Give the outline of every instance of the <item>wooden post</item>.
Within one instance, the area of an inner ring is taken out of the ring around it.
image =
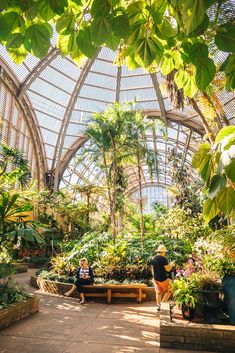
[[[137,302],[140,303],[142,302],[142,288],[138,288],[138,293]]]
[[[108,298],[108,304],[112,303],[111,302],[111,288],[108,288],[107,292]]]

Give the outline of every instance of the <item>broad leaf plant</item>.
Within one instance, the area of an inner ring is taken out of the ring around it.
[[[116,64],[125,64],[131,69],[139,67],[147,68],[151,71],[160,70],[165,76],[176,69],[175,81],[179,89],[183,88],[185,95],[191,98],[199,91],[208,91],[212,81],[219,70],[226,76],[226,89],[231,92],[235,87],[235,38],[234,5],[230,0],[150,0],[144,1],[110,0],[0,0],[0,41],[6,48],[13,61],[19,64],[23,62],[29,53],[41,59],[46,56],[52,47],[51,42],[53,36],[57,37],[57,46],[62,56],[69,55],[79,65],[85,57],[93,58],[101,47],[105,46],[117,51]],[[218,59],[220,50],[228,54],[222,60]]]

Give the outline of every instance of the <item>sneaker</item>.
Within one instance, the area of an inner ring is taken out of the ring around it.
[[[82,299],[80,302],[81,305],[85,304],[85,299]]]
[[[157,304],[157,312],[160,312],[161,308],[160,304]]]

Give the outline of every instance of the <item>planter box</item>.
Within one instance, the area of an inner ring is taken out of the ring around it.
[[[160,348],[184,349],[201,351],[224,352],[235,353],[235,327],[231,325],[200,324],[197,323],[187,322],[180,320],[171,321],[170,314],[170,307],[168,303],[162,303],[160,315]]]
[[[15,303],[8,306],[7,308],[0,310],[0,329],[2,329],[10,325],[15,322],[20,320],[30,315],[31,314],[38,312],[39,308],[39,297],[35,296],[33,296],[20,303]]]

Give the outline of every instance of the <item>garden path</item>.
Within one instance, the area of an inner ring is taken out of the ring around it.
[[[21,321],[16,323],[0,332],[0,353],[110,353],[197,353],[194,351],[185,351],[159,348],[159,314],[156,314],[155,306],[155,302],[146,302],[139,304],[133,302],[109,305],[105,303],[90,302],[82,306],[78,305],[76,299],[53,295],[48,295],[44,294],[30,286],[29,281],[30,274],[32,270],[27,273],[19,274],[15,275],[15,279],[20,283],[25,285],[30,292],[34,292],[38,294],[40,298],[40,311]]]

